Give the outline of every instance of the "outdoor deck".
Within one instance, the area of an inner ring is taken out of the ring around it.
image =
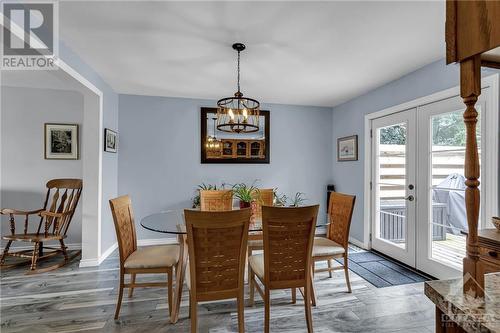
[[[457,269],[462,270],[463,260],[466,254],[466,240],[465,236],[446,233],[446,240],[434,240],[432,243],[432,258],[441,262],[449,265]]]

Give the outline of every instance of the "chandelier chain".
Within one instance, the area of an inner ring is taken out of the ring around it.
[[[240,51],[238,51],[237,66],[237,91],[240,92]]]

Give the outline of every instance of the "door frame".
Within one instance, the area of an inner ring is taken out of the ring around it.
[[[372,150],[371,145],[371,121],[374,119],[421,106],[453,97],[460,96],[460,86],[454,87],[441,91],[404,103],[365,115],[364,138],[364,214],[363,247],[366,249],[371,249],[371,214],[372,208],[370,183],[372,178],[371,169]],[[488,100],[486,101],[488,109],[492,111],[488,113],[489,120],[486,123],[486,132],[488,133],[485,142],[488,151],[499,151],[499,144],[498,140],[495,136],[499,129],[499,74],[494,74],[481,79],[481,85],[482,89],[490,87],[490,92]],[[498,169],[500,157],[495,158],[491,154],[486,156],[485,167],[486,172],[485,177],[490,185],[486,188],[482,197],[484,197],[484,213],[488,216],[497,216],[499,212],[498,209],[498,202],[494,202],[494,198],[498,198],[498,187],[499,183],[498,174],[494,171]],[[491,221],[487,221],[487,225],[491,225]]]

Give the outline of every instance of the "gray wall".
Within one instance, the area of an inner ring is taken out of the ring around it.
[[[88,65],[75,53],[60,40],[60,45],[59,56],[85,78],[103,92],[103,127],[118,131],[118,96],[110,86]],[[116,241],[116,237],[111,213],[108,200],[117,196],[118,182],[118,153],[111,153],[103,152],[102,163],[102,201],[101,224],[101,252],[105,251],[113,245]],[[85,195],[85,183],[84,188],[83,195]]]
[[[401,78],[333,108],[333,143],[340,137],[357,134],[359,146],[359,160],[355,162],[337,162],[336,156],[333,161],[333,181],[338,191],[356,195],[357,199],[351,229],[351,236],[363,242],[364,174],[364,116],[368,114],[440,91],[459,85],[459,68],[456,64],[446,66],[444,60],[439,60]],[[499,71],[484,69],[482,76],[490,75]]]
[[[269,109],[271,117],[271,163],[263,165],[250,165],[238,164],[228,165],[200,164],[200,107],[205,106],[213,107],[217,101],[128,95],[119,95],[119,124],[120,136],[118,174],[119,194],[131,194],[135,213],[138,239],[161,238],[160,234],[144,230],[139,224],[140,219],[146,215],[166,209],[190,207],[195,187],[202,182],[211,183],[219,183],[251,182],[255,179],[260,179],[259,185],[263,187],[278,187],[280,191],[290,194],[298,191],[305,192],[308,199],[307,204],[321,204],[320,219],[325,217],[326,186],[331,180],[333,152],[333,144],[331,139],[332,123],[332,113],[330,108],[278,105],[264,105],[261,109]]]
[[[83,121],[83,94],[71,91],[10,87],[2,86],[1,123],[1,176],[2,182],[0,207],[27,210],[34,210],[42,207],[46,192],[45,184],[49,179],[58,178],[82,178],[82,160],[44,160],[44,123],[75,123],[81,126]],[[81,205],[80,203],[68,232],[67,244],[81,243]],[[2,234],[9,233],[9,225],[5,217],[1,227]],[[32,220],[35,232],[39,219],[32,216]],[[23,228],[22,216],[18,227]]]

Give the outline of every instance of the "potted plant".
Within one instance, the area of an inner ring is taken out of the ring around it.
[[[278,193],[278,188],[274,189],[274,206],[283,207],[285,207],[287,202],[288,198],[285,193]]]
[[[292,200],[291,204],[290,202],[290,207],[298,207],[303,205],[303,203],[308,199],[306,199],[302,196],[305,194],[301,192],[297,192]]]
[[[239,204],[240,208],[246,208],[251,207],[251,202],[259,198],[259,189],[255,186],[255,182],[249,186],[244,183],[239,183],[232,186],[233,191],[233,195],[239,200]]]

